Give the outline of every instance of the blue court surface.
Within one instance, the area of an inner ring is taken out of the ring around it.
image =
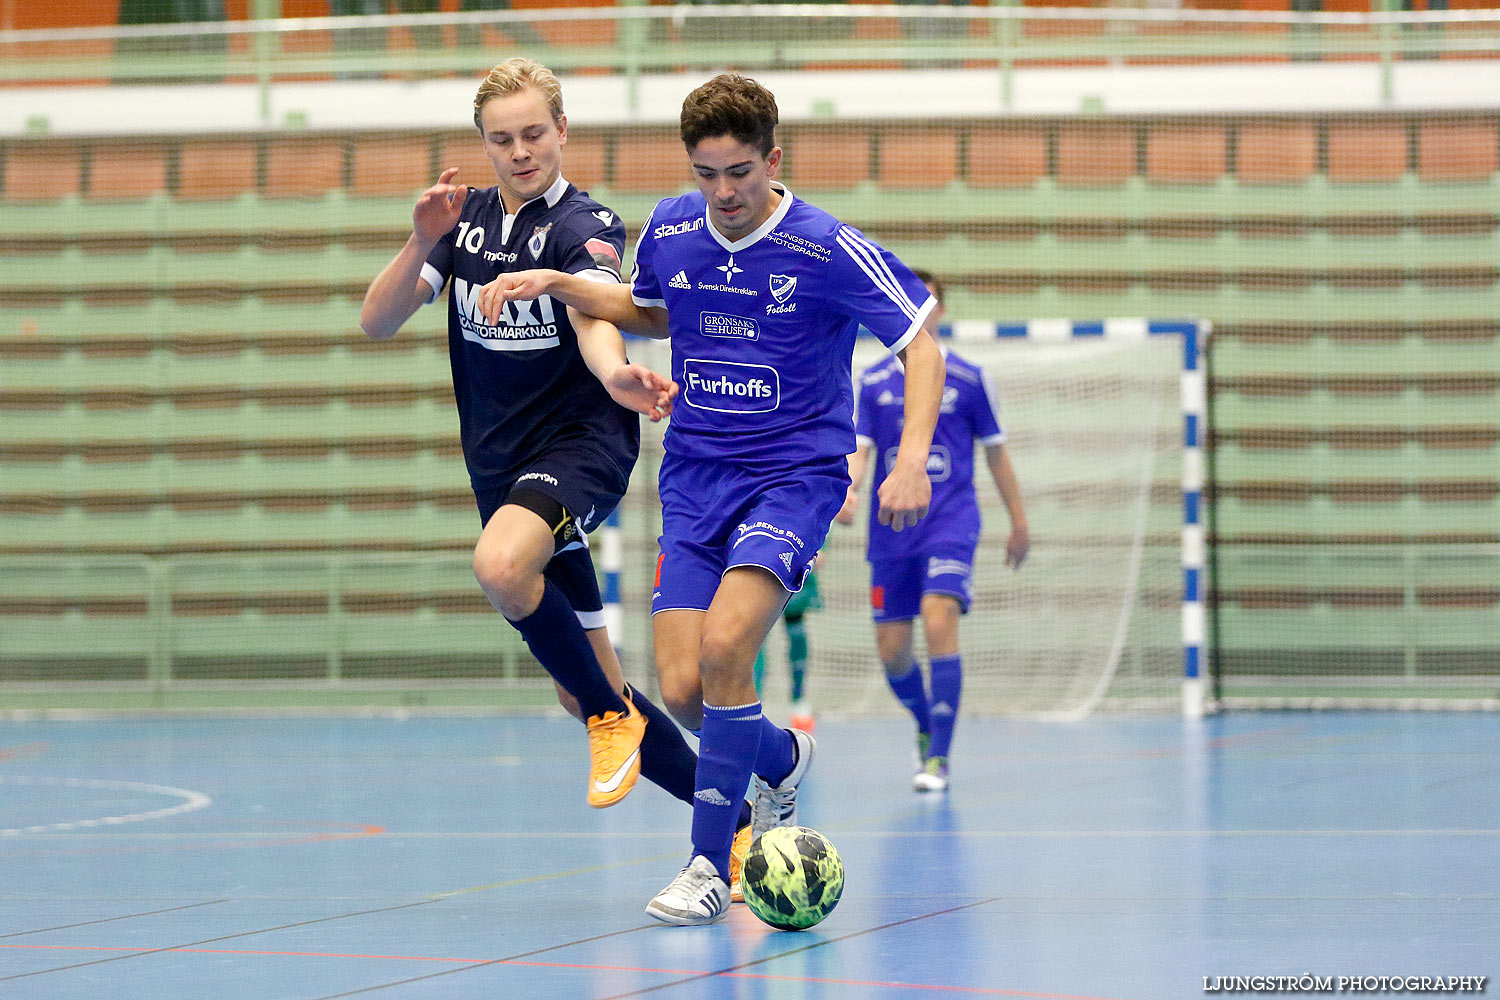
[[[738,905],[723,923],[700,929],[657,925],[641,909],[685,861],[689,808],[643,782],[620,806],[595,812],[584,805],[586,746],[581,726],[560,716],[361,718],[147,718],[0,722],[0,996],[41,1000],[405,998],[918,998],[970,996],[1162,1000],[1213,995],[1220,977],[1496,976],[1500,966],[1500,725],[1485,714],[1232,714],[1193,724],[1174,718],[1105,717],[1069,724],[963,719],[951,792],[931,797],[912,793],[909,721],[821,719],[819,756],[803,789],[800,819],[835,841],[848,868],[844,900],[826,922],[807,932],[775,932]]]

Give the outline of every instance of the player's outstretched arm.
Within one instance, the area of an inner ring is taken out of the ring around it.
[[[848,468],[851,481],[843,504],[834,519],[841,524],[850,525],[854,523],[858,505],[858,495],[865,476],[871,446],[861,442],[848,457]]]
[[[920,329],[900,354],[905,368],[903,427],[897,455],[877,494],[879,502],[878,520],[898,532],[917,523],[927,512],[930,505],[931,487],[927,472],[927,461],[940,407],[945,376],[945,364],[940,350],[930,334]]]
[[[569,305],[568,314],[577,335],[580,352],[586,364],[617,403],[626,408],[645,415],[655,422],[669,415],[679,388],[675,382],[642,365],[629,362],[619,330],[610,323],[584,314]]]
[[[403,247],[372,282],[363,301],[360,318],[360,326],[371,339],[380,340],[392,337],[420,306],[431,298],[431,289],[420,277],[423,265],[439,240],[457,225],[468,191],[467,186],[450,184],[459,168],[449,168],[440,175],[437,183],[420,196],[413,210],[413,232]]]
[[[1027,556],[1030,546],[1029,528],[1018,482],[1005,445],[1003,443],[986,446],[985,451],[986,460],[1011,522],[1011,531],[1007,541],[1006,564],[1014,569],[1019,569]]]
[[[598,281],[556,270],[538,269],[502,274],[481,289],[478,299],[479,310],[493,323],[499,315],[504,301],[531,301],[546,293],[580,312],[603,319],[621,330],[643,337],[662,339],[667,336],[667,312],[662,309],[638,306],[633,300],[629,285]]]

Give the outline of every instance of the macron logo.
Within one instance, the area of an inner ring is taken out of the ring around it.
[[[675,276],[669,280],[668,286],[679,289],[690,289],[691,285],[685,274],[685,270],[679,270]]]
[[[698,791],[694,793],[694,798],[709,805],[718,806],[727,806],[731,805],[730,800],[726,797],[715,787],[710,787]]]

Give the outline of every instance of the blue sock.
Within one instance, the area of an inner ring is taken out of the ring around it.
[[[692,839],[693,853],[707,858],[727,882],[730,850],[761,739],[763,717],[760,702],[742,706],[704,706],[704,716],[693,800]]]
[[[914,661],[907,672],[899,676],[893,676],[888,673],[886,679],[895,696],[915,718],[918,730],[921,734],[931,732],[932,723],[927,695],[921,671]]]
[[[962,684],[961,657],[957,654],[947,657],[937,657],[930,659],[932,698],[931,710],[932,738],[929,754],[935,757],[948,757],[959,707]]]
[[[553,679],[578,701],[585,718],[601,715],[610,711],[625,712],[627,707],[621,696],[607,680],[573,608],[553,581],[546,580],[542,599],[535,612],[523,619],[510,622],[522,636],[533,654]]]
[[[682,801],[692,804],[697,763],[697,755],[686,742],[681,731],[673,721],[638,690],[631,687],[632,704],[648,721],[641,745],[640,775]]]
[[[796,763],[796,742],[789,731],[776,726],[762,716],[762,725],[758,751],[752,771],[773,786],[779,785],[792,771]]]

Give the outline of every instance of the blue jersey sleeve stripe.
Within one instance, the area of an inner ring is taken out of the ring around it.
[[[837,242],[877,287],[909,317],[915,316],[915,307],[880,257],[878,251],[872,251],[869,245],[855,239],[848,229],[844,228],[838,233]]]
[[[925,321],[936,305],[936,298],[929,297],[908,328],[898,340],[888,346],[888,350],[894,355],[899,354],[916,336],[923,328]]]
[[[864,249],[870,261],[884,277],[890,288],[895,289],[891,297],[900,304],[908,315],[914,315],[916,306],[891,270],[884,257],[884,252],[876,246],[845,226],[841,231],[841,236],[846,235],[853,244]]]

